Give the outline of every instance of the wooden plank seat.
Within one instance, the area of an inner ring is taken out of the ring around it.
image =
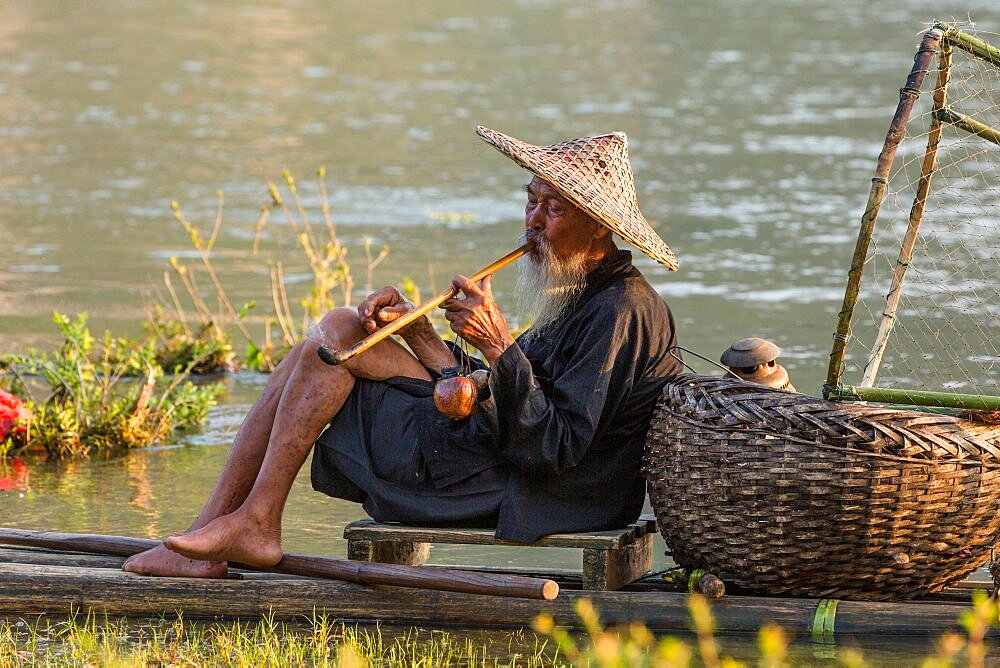
[[[528,545],[495,539],[493,529],[449,528],[419,527],[377,522],[369,518],[353,522],[345,527],[344,536],[348,543],[348,555],[349,559],[397,564],[420,565],[426,561],[431,543],[475,545],[498,545],[536,547],[582,548],[582,589],[601,591],[616,590],[648,573],[652,566],[653,537],[657,530],[654,515],[643,515],[635,522],[621,529],[582,533],[552,534]]]

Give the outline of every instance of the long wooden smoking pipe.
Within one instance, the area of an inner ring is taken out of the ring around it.
[[[401,317],[382,327],[364,339],[345,350],[333,350],[321,345],[317,350],[318,356],[326,363],[332,365],[339,365],[368,349],[458,294],[457,289],[450,288]],[[475,283],[513,262],[532,250],[535,246],[534,241],[529,241],[515,250],[472,275],[469,279]]]
[[[269,568],[253,568],[234,563],[230,565],[249,570],[334,579],[361,584],[379,584],[446,591],[549,600],[555,599],[560,588],[554,580],[496,573],[483,573],[438,567],[394,565],[306,555],[285,554],[278,564]],[[160,545],[159,541],[137,538],[109,535],[44,532],[0,527],[0,544],[115,555],[127,557]]]

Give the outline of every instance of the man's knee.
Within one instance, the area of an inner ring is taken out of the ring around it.
[[[361,327],[360,318],[355,308],[349,307],[339,307],[328,312],[319,322],[316,327],[320,332],[324,341],[330,344],[350,345],[364,338],[366,334]]]
[[[374,345],[369,351],[357,355],[341,365],[354,376],[374,380],[384,380],[390,377],[403,376],[429,380],[430,376],[428,372],[410,351],[391,339],[385,339]],[[317,324],[319,335],[312,338],[319,344],[342,350],[347,349],[367,337],[369,333],[362,328],[360,316],[355,308],[343,307],[329,311]]]

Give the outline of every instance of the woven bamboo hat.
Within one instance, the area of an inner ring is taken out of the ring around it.
[[[640,249],[652,258],[674,272],[679,268],[674,253],[652,228],[638,208],[633,175],[630,164],[625,132],[569,140],[548,146],[535,146],[479,125],[476,132],[488,143],[505,155],[549,184],[570,201],[606,227]]]

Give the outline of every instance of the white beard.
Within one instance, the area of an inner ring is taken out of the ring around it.
[[[536,333],[562,316],[584,288],[586,275],[586,252],[565,260],[555,256],[549,243],[542,237],[537,240],[537,253],[530,253],[517,260],[518,273],[513,292],[516,308],[524,323],[528,324],[531,333]],[[526,240],[522,237],[521,244]]]

